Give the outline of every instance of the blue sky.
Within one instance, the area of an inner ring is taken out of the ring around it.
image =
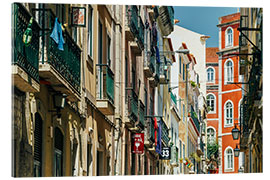
[[[218,19],[219,17],[237,12],[237,8],[233,7],[200,7],[192,6],[194,7],[188,6],[174,6],[174,13],[175,19],[181,20],[180,21],[177,25],[198,33],[206,35],[209,35],[211,38],[208,39],[206,45],[208,47],[218,47],[218,29],[216,25],[218,24]]]

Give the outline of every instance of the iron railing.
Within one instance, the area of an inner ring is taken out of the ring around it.
[[[143,106],[142,102],[140,102],[139,115],[139,123],[143,130],[145,125],[144,115],[145,113],[144,114],[145,109],[144,104]]]
[[[194,110],[193,106],[191,106],[191,114],[190,112],[191,116],[191,117],[198,131],[199,133],[200,131],[200,122],[199,122],[197,114]]]
[[[169,136],[169,130],[162,117],[159,122],[162,127],[162,131],[161,138],[165,144],[166,145],[168,146],[168,143],[170,139]]]
[[[13,34],[12,32],[13,40],[12,38],[13,44],[13,49],[12,64],[15,64],[19,66],[29,75],[35,80],[39,83],[39,67],[38,63],[39,57],[39,37],[40,27],[34,19],[33,22],[31,26],[32,32],[32,37],[31,41],[29,45],[25,45],[23,41],[23,35],[28,26],[28,24],[32,16],[30,14],[20,3],[14,3],[12,7],[13,7],[13,27],[12,25]]]
[[[80,48],[69,34],[64,27],[62,34],[65,42],[63,46],[64,50],[63,51],[58,49],[58,46],[54,40],[50,36],[54,27],[56,17],[51,9],[33,9],[31,14],[35,14],[37,19],[39,23],[42,28],[41,34],[42,38],[41,56],[42,56],[40,63],[43,64],[47,63],[54,67],[64,78],[77,92],[80,92],[81,80],[81,50]],[[58,19],[59,24],[60,23]]]

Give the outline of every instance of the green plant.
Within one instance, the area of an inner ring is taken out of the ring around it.
[[[196,83],[193,81],[191,81],[191,85],[192,87],[196,87]]]
[[[219,146],[217,142],[213,143],[207,143],[207,157],[209,160],[212,156],[213,154],[215,158],[218,158],[219,154],[218,153]]]

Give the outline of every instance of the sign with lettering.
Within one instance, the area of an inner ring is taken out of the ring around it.
[[[72,17],[71,15],[72,21],[72,26],[77,26],[86,27],[86,8],[82,7],[72,7]]]
[[[171,151],[170,147],[162,147],[160,157],[160,159],[165,160],[170,160],[171,158]]]
[[[136,133],[132,135],[132,153],[138,154],[142,154],[144,150],[144,133]]]

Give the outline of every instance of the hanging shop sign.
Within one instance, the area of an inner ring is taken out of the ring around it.
[[[136,133],[132,135],[132,153],[138,154],[142,154],[144,151],[144,133]]]
[[[169,147],[162,147],[160,155],[160,159],[165,160],[170,160],[171,158],[171,148]]]
[[[71,14],[72,21],[71,25],[74,26],[82,27],[86,27],[86,8],[82,7],[72,7],[72,16]]]

